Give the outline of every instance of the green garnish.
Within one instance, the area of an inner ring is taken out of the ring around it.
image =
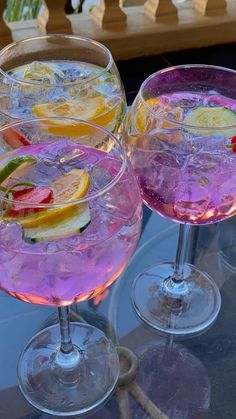
[[[18,156],[7,162],[5,166],[3,166],[0,170],[0,184],[1,184],[18,168],[23,165],[27,165],[30,163],[36,162],[36,158],[31,155],[21,155],[23,156]]]

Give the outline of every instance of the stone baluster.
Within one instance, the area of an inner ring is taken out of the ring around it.
[[[46,19],[44,15],[43,21],[41,18],[40,23],[42,25],[43,25],[47,33],[72,33],[71,23],[67,17],[66,18],[64,7],[65,9],[65,0],[43,0],[47,10],[46,15]]]
[[[144,4],[144,9],[145,13],[150,19],[154,21],[158,21],[160,17],[161,18],[172,18],[177,19],[177,9],[174,5],[171,0],[147,0]]]
[[[193,8],[199,12],[203,15],[214,12],[224,13],[226,10],[227,4],[226,0],[193,0]]]
[[[103,28],[115,26],[116,28],[125,26],[127,17],[125,13],[122,10],[119,5],[119,0],[100,0],[100,1],[99,5],[93,8],[91,14],[94,20],[99,26],[99,27]]]
[[[0,46],[2,47],[7,44],[11,42],[12,42],[12,36],[10,28],[8,26],[5,21],[3,17],[3,13],[6,7],[6,0],[0,0]]]

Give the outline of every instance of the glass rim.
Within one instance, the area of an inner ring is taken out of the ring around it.
[[[92,200],[101,196],[108,192],[110,189],[116,185],[123,175],[126,169],[127,165],[127,156],[124,148],[122,144],[118,138],[107,129],[92,122],[84,120],[78,118],[64,117],[42,117],[38,118],[33,118],[21,120],[13,123],[10,123],[0,127],[0,134],[7,129],[12,128],[26,124],[34,124],[40,122],[45,122],[47,127],[55,127],[55,125],[48,122],[51,120],[58,120],[56,121],[67,120],[76,124],[80,123],[85,124],[99,131],[103,132],[111,138],[114,142],[118,146],[121,153],[121,160],[120,158],[121,166],[118,172],[110,182],[96,192],[91,193],[87,194],[83,197],[72,201],[61,201],[57,203],[49,203],[33,204],[29,202],[25,201],[20,201],[20,205],[26,205],[30,208],[39,208],[50,209],[57,208],[68,207],[85,203],[92,201]],[[12,203],[16,203],[17,201],[13,199],[10,199],[0,195],[0,202]],[[76,136],[70,136],[73,137],[81,137],[78,135]],[[78,143],[74,144],[83,145]],[[58,136],[55,134],[55,138]],[[41,144],[46,144],[42,142]]]
[[[0,54],[0,58],[11,49],[18,46],[28,42],[35,41],[42,39],[53,38],[53,37],[58,39],[62,38],[66,38],[88,42],[100,48],[107,55],[108,59],[108,63],[105,68],[102,69],[98,75],[90,77],[86,79],[78,81],[63,83],[44,84],[41,82],[28,81],[20,78],[20,79],[15,78],[6,72],[0,67],[0,74],[13,82],[22,85],[31,86],[42,86],[47,89],[51,89],[57,87],[63,87],[74,86],[90,82],[102,76],[102,75],[110,70],[113,62],[113,58],[111,53],[107,47],[101,43],[97,41],[90,38],[77,35],[69,34],[48,34],[44,35],[31,37],[17,41],[11,43],[1,49]]]
[[[148,109],[150,113],[156,117],[158,116],[158,113],[154,111],[152,107],[148,104],[143,95],[143,91],[145,87],[152,79],[161,74],[169,72],[180,69],[203,68],[207,68],[211,70],[222,70],[229,73],[234,73],[236,76],[236,70],[226,68],[226,67],[212,65],[202,64],[185,64],[183,65],[171,66],[157,71],[152,74],[145,79],[142,83],[139,90],[139,94],[142,102],[144,106]],[[236,124],[228,126],[213,126],[205,127],[207,126],[190,125],[182,122],[174,121],[173,119],[163,116],[159,114],[161,119],[170,123],[173,125],[173,128],[166,128],[166,131],[170,131],[177,128],[185,128],[190,131],[193,130],[198,130],[204,132],[206,131],[219,130],[220,132],[235,129],[236,131]],[[235,101],[236,103],[236,98]]]

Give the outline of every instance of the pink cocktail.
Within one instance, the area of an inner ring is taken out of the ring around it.
[[[167,130],[158,128],[158,119],[162,117],[157,116],[157,124],[148,135],[144,134],[138,137],[138,147],[130,150],[130,157],[139,180],[144,201],[151,209],[162,215],[180,223],[203,224],[215,223],[236,214],[236,186],[235,155],[229,146],[231,138],[236,131],[226,128],[222,130],[206,129],[205,133],[200,129],[191,127],[181,130],[173,124],[172,129]],[[190,119],[194,109],[204,109],[205,123],[211,123],[208,113],[217,110],[219,114],[223,113],[223,117],[228,117],[236,121],[236,101],[216,94],[208,94],[180,92],[156,97],[156,103],[163,107],[162,112],[169,112],[175,120],[178,116],[179,122]],[[181,107],[184,100],[185,107]]]
[[[223,220],[236,214],[236,126],[236,72],[227,69],[200,65],[172,67],[156,73],[145,80],[131,108],[127,122],[125,144],[127,152],[139,182],[144,203],[155,212],[180,224],[180,231],[176,262],[154,266],[143,273],[136,279],[133,289],[133,303],[140,317],[150,325],[163,332],[180,335],[197,333],[207,328],[216,318],[220,308],[220,294],[215,284],[210,278],[191,265],[184,263],[189,245],[190,226],[213,223]]]
[[[106,194],[94,199],[90,209],[91,222],[85,230],[79,234],[73,233],[67,237],[58,237],[53,240],[40,241],[34,240],[34,230],[31,237],[22,237],[22,228],[17,223],[17,217],[12,219],[10,224],[2,223],[0,227],[0,245],[1,249],[0,260],[0,287],[10,294],[25,301],[38,304],[64,306],[91,298],[111,284],[123,270],[133,253],[140,231],[140,216],[139,196],[133,185],[133,175],[125,172],[115,186]],[[82,168],[88,167],[91,181],[90,192],[96,193],[101,185],[105,186],[119,171],[122,163],[116,158],[103,151],[73,143],[67,140],[41,146],[36,145],[24,147],[9,155],[11,159],[16,156],[28,154],[35,156],[39,161],[24,175],[24,180],[31,182],[37,182],[38,186],[49,186],[57,179],[77,167]],[[57,166],[57,162],[65,157],[66,161]]]
[[[88,325],[73,324],[69,335],[68,305],[91,298],[109,286],[123,271],[134,251],[140,234],[142,214],[142,203],[138,186],[132,169],[127,160],[123,148],[113,135],[98,126],[79,120],[51,118],[20,122],[11,126],[3,127],[0,131],[1,150],[0,165],[1,220],[0,225],[0,288],[16,298],[32,303],[58,306],[61,330],[61,345],[58,325],[49,327],[33,338],[21,355],[18,370],[20,388],[28,401],[36,407],[48,413],[69,415],[86,412],[94,408],[108,396],[114,387],[118,374],[117,355],[110,341],[98,330]]]

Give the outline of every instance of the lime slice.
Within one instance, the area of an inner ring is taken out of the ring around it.
[[[78,207],[73,209],[75,210],[68,215],[70,216],[64,217],[58,221],[55,220],[49,224],[41,225],[37,228],[24,228],[23,234],[23,238],[27,241],[33,243],[45,241],[55,240],[59,238],[64,238],[76,234],[80,233],[89,225],[90,221],[90,215],[89,206],[86,204],[82,204]]]
[[[206,133],[207,135],[211,134],[224,133],[228,138],[236,134],[236,130],[228,129],[226,128],[236,125],[236,112],[224,107],[198,107],[190,111],[186,116],[184,120],[184,124],[192,126],[192,127],[186,128],[187,131],[197,135],[204,135],[204,130],[198,130],[193,127],[202,127],[207,128]],[[218,130],[216,129],[225,127],[226,129],[222,131],[222,129]]]
[[[14,171],[14,174],[17,178],[16,172],[18,168],[19,168],[24,171],[30,165],[32,165],[32,163],[35,163],[37,159],[31,155],[22,155],[14,158],[7,162],[4,166],[0,168],[0,184],[2,184]]]

